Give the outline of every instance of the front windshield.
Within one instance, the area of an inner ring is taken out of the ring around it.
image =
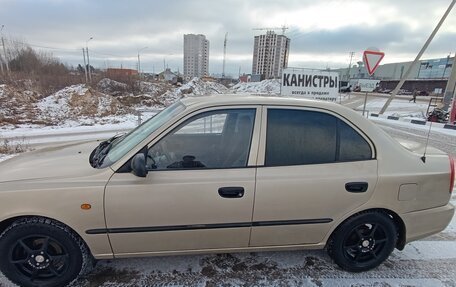
[[[129,151],[136,146],[165,123],[181,112],[185,109],[185,105],[179,101],[168,107],[133,130],[121,138],[122,139],[112,146],[105,158],[102,165],[100,167],[102,168],[108,166],[117,161]]]

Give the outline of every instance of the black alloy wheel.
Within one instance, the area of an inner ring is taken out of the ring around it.
[[[65,247],[60,244],[57,240],[49,236],[34,234],[35,235],[26,236],[19,239],[14,247],[10,251],[8,259],[10,264],[14,265],[19,273],[30,279],[31,282],[41,282],[39,281],[54,279],[58,277],[62,277],[68,269],[70,257]]]
[[[393,220],[386,214],[379,212],[370,212],[356,215],[343,223],[339,227],[333,235],[328,245],[328,253],[340,267],[347,271],[356,272],[365,271],[376,267],[386,260],[396,246],[397,238],[397,232]]]
[[[0,236],[0,258],[5,259],[0,261],[0,270],[6,277],[14,283],[20,286],[32,287],[36,286],[45,287],[65,286],[70,283],[80,275],[85,274],[93,265],[92,257],[86,245],[74,232],[64,225],[50,219],[34,217],[21,219],[16,221],[5,230]]]

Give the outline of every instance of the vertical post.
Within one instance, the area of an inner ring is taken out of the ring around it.
[[[1,41],[2,43],[3,49],[5,60],[6,68],[7,72],[10,72],[9,66],[7,52],[6,54],[6,49],[4,41],[4,39],[5,38],[1,37]]]
[[[456,77],[456,69],[454,66],[456,61],[454,60],[453,59],[453,64],[452,66],[450,75],[448,79],[444,94],[443,101],[443,109],[445,110],[449,110],[450,105],[455,93]]]
[[[2,74],[4,74],[3,61],[1,54],[0,55],[0,69]]]
[[[449,55],[448,54],[447,59],[444,69],[442,76],[442,80],[443,78],[444,80],[446,69],[448,65],[451,54],[450,52]]]
[[[228,33],[225,34],[224,44],[224,48],[223,63],[222,74],[222,78],[225,78],[225,71],[226,57],[226,53],[227,41],[227,37]]]
[[[89,53],[88,46],[86,47],[87,57],[88,73],[89,79],[90,84],[92,81],[91,73],[91,69],[89,57]]]
[[[367,100],[368,92],[366,92],[365,95],[364,103],[363,110],[363,114],[362,114],[364,117],[365,113]]]
[[[141,73],[140,60],[140,56],[139,51],[137,56],[138,60],[138,70],[139,78],[141,81]]]
[[[404,76],[403,76],[398,84],[391,94],[391,95],[388,99],[385,104],[382,108],[379,114],[383,114],[384,113],[403,85],[405,81],[409,76],[413,68],[418,62],[422,55],[425,51],[445,20],[448,15],[452,9],[456,2],[456,0],[452,0],[448,8],[433,31],[419,52],[415,59],[409,67],[406,72]]]
[[[88,84],[88,80],[87,67],[85,53],[85,48],[82,48],[83,53],[84,65],[85,76],[86,84]]]
[[[354,52],[350,52],[350,60],[347,72],[347,80],[349,86],[350,75],[351,67],[352,59],[354,55]]]

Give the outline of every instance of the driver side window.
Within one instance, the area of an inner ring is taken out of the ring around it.
[[[246,167],[249,154],[255,116],[255,109],[231,109],[207,112],[194,116],[180,125],[160,140],[148,150],[147,159],[147,166],[149,170],[195,169],[206,168],[231,168]]]

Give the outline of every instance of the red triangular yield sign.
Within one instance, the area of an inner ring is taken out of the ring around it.
[[[375,71],[379,65],[380,62],[383,58],[385,54],[382,52],[365,50],[363,56],[363,60],[366,66],[369,75],[372,75]]]

